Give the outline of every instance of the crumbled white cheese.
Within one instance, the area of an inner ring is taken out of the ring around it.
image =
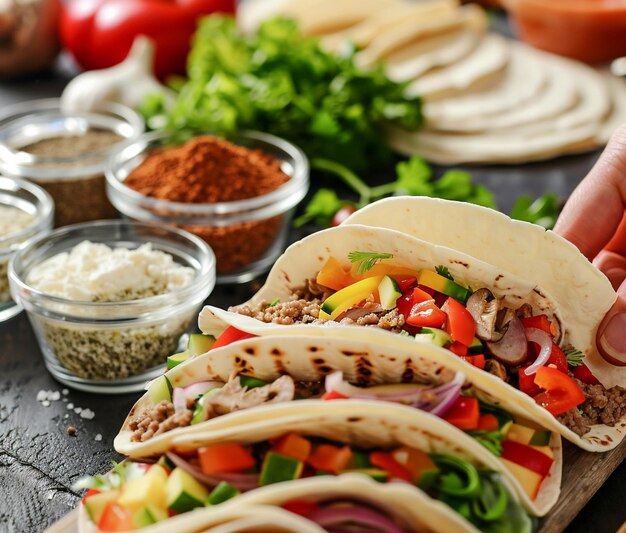
[[[68,403],[66,406],[67,409],[72,410],[74,408],[74,404],[72,403]]]
[[[128,300],[163,293],[186,286],[193,280],[194,270],[176,263],[171,255],[158,250],[153,250],[151,244],[147,243],[134,250],[123,248],[111,248],[106,245],[83,240],[70,251],[58,254],[37,265],[30,271],[27,281],[33,287],[45,293],[70,299],[84,301],[115,301]]]
[[[46,400],[44,400],[41,402],[42,406],[47,407],[51,406],[50,405],[50,401]]]
[[[95,441],[101,441],[102,439],[102,435],[98,433],[94,438]]]
[[[80,414],[81,418],[92,420],[95,416],[95,412],[87,408],[82,410],[81,410]]]
[[[23,229],[32,224],[34,220],[34,216],[21,209],[14,207],[0,204],[0,236],[5,236]]]
[[[61,389],[63,390],[61,391],[63,396],[67,396],[69,394],[69,390],[67,388],[63,388],[65,389]]]

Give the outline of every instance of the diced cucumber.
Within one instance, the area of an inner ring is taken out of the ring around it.
[[[422,328],[420,333],[416,335],[416,340],[426,341],[434,344],[438,346],[445,347],[452,343],[452,339],[449,334],[445,331],[440,329],[434,328]]]
[[[204,506],[208,498],[209,494],[208,490],[189,474],[180,468],[175,468],[170,475],[167,481],[167,506],[173,510],[179,513],[187,512],[195,508]]]
[[[191,334],[189,337],[188,344],[187,348],[191,355],[194,356],[203,354],[210,350],[216,339],[213,335],[197,334]]]
[[[262,486],[280,482],[298,479],[303,470],[303,462],[291,457],[271,451],[266,454],[260,474],[260,485]]]
[[[386,275],[383,278],[378,287],[380,302],[383,309],[388,310],[395,308],[397,300],[402,294],[398,283],[390,276]]]
[[[535,446],[549,446],[550,441],[551,437],[551,431],[535,431],[529,442],[530,445]]]
[[[216,486],[210,494],[207,501],[207,505],[216,505],[228,500],[240,494],[240,492],[237,488],[230,484],[224,481],[222,481]]]
[[[132,519],[135,526],[139,528],[148,526],[167,519],[168,517],[167,511],[153,505],[148,505],[140,509],[134,514]]]
[[[116,501],[120,494],[120,490],[113,490],[94,494],[86,498],[84,505],[92,521],[97,524],[99,521],[107,505]]]
[[[471,354],[480,354],[484,353],[484,348],[482,342],[476,337],[475,336],[472,342],[468,348],[468,353]]]
[[[164,374],[154,380],[151,384],[148,391],[150,399],[154,405],[158,404],[161,400],[171,401],[173,388],[168,378]]]
[[[423,285],[454,298],[464,303],[465,303],[471,294],[470,290],[447,278],[431,270],[421,270],[418,280],[418,285]]]
[[[190,424],[192,425],[200,423],[204,421],[203,415],[204,413],[204,408],[206,401],[206,399],[215,394],[222,388],[217,387],[208,391],[199,398],[196,403]]]
[[[389,475],[386,471],[374,468],[365,468],[359,469],[348,470],[341,473],[359,473],[368,476],[377,481],[381,482],[385,482],[389,479]]]
[[[167,357],[167,369],[169,370],[182,363],[186,361],[191,357],[191,353],[188,351],[184,351],[171,355]]]
[[[260,387],[264,386],[268,384],[268,382],[249,376],[243,375],[239,375],[240,385],[249,389]]]

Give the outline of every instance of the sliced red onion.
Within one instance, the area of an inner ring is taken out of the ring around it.
[[[419,398],[423,393],[434,390],[433,388],[415,384],[415,386],[401,391],[388,391],[390,392],[372,390],[367,388],[353,386],[343,379],[343,374],[340,370],[326,376],[325,381],[325,390],[329,392],[333,391],[341,394],[347,397],[357,399],[371,399],[391,401],[412,401]]]
[[[524,370],[525,375],[529,376],[535,374],[539,368],[547,362],[550,356],[552,349],[552,339],[549,334],[542,330],[537,328],[525,328],[525,332],[527,341],[537,343],[540,347],[540,351],[534,363]]]
[[[222,387],[224,383],[216,381],[207,381],[195,383],[184,388],[184,392],[186,399],[194,400],[199,396],[206,393],[210,390],[215,388]]]
[[[184,412],[187,408],[187,400],[184,389],[179,387],[173,388],[172,398],[172,402],[174,406],[175,413],[180,413]]]
[[[465,380],[465,376],[462,372],[458,371],[452,381],[439,388],[438,394],[442,400],[430,411],[431,414],[441,417],[448,411],[460,395],[460,392]]]
[[[306,517],[310,520],[316,523],[325,529],[332,532],[334,527],[339,527],[347,523],[352,523],[369,527],[378,531],[383,531],[387,533],[404,533],[404,530],[381,512],[361,506],[349,505],[323,508],[316,510]]]
[[[215,475],[207,475],[202,472],[200,468],[192,464],[178,455],[172,452],[167,452],[166,455],[172,462],[176,466],[188,473],[198,481],[210,487],[216,487],[220,482],[225,481],[231,484],[243,492],[258,487],[258,474],[222,473]]]

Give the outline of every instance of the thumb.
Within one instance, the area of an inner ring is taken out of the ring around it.
[[[623,281],[617,290],[618,298],[603,320],[598,329],[597,343],[600,353],[609,363],[622,366],[626,366],[626,281]]]

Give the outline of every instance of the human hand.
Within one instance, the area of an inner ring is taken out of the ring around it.
[[[618,299],[606,315],[598,329],[597,346],[602,356],[610,363],[626,366],[626,151],[626,123],[616,131],[598,161],[569,198],[555,226],[555,231],[576,245],[583,254],[598,268],[605,274],[618,294]]]

